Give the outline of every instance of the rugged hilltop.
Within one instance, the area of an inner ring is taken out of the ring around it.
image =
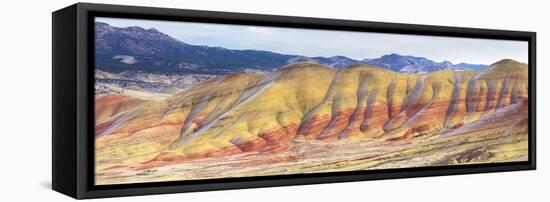
[[[245,71],[272,71],[285,65],[303,62],[315,62],[329,67],[342,68],[355,64],[369,64],[407,73],[430,72],[444,69],[477,70],[487,65],[462,63],[454,64],[447,61],[441,62],[436,62],[423,57],[401,55],[394,53],[375,58],[356,60],[345,56],[317,57],[310,57],[299,55],[292,55],[263,50],[240,50],[200,45],[189,44],[178,40],[153,28],[147,29],[138,26],[126,27],[116,27],[100,22],[95,22],[95,61],[97,69],[113,73],[128,71],[140,71],[159,74],[184,73],[222,75]]]
[[[329,68],[320,64],[308,62],[289,65],[267,74],[250,74],[242,73],[212,78],[164,100],[147,101],[118,96],[104,96],[96,100],[96,113],[100,118],[96,119],[96,168],[108,173],[112,170],[123,169],[139,170],[165,166],[195,160],[254,154],[258,156],[284,154],[293,161],[299,158],[309,159],[299,152],[311,152],[303,145],[320,144],[366,142],[373,147],[381,147],[394,144],[419,145],[423,142],[452,140],[454,134],[478,135],[461,137],[476,138],[490,137],[499,139],[501,129],[527,121],[528,77],[526,65],[512,60],[502,60],[480,71],[459,71],[445,70],[422,74],[404,74],[371,65],[354,65],[341,69]],[[411,166],[445,162],[466,163],[480,161],[507,161],[515,158],[494,154],[483,157],[489,151],[483,150],[481,154],[470,158],[441,156]],[[521,125],[512,130],[525,136],[527,124]],[[487,146],[467,145],[465,152]],[[506,118],[510,113],[518,114],[513,118]],[[294,172],[312,172],[305,168]],[[358,155],[363,153],[354,148]],[[373,167],[365,165],[362,169]],[[486,136],[479,136],[481,131]]]

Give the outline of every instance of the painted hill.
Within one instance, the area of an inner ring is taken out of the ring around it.
[[[407,73],[429,72],[444,69],[477,70],[487,65],[473,65],[464,63],[454,64],[445,61],[440,63],[421,57],[407,56],[396,54],[385,55],[379,58],[373,59],[356,60],[343,56],[321,57],[310,57],[284,54],[260,50],[235,50],[218,47],[213,47],[188,44],[180,41],[155,29],[146,29],[139,27],[128,27],[124,28],[114,27],[102,22],[95,22],[95,29],[96,37],[95,41],[96,57],[96,66],[98,70],[116,73],[126,71],[139,71],[153,73],[188,73],[221,75],[238,72],[249,71],[272,71],[285,65],[303,62],[315,62],[329,67],[344,68],[354,64],[369,64]]]
[[[411,149],[410,159],[417,159],[418,145],[433,143],[423,149],[445,142],[447,149],[456,148],[455,152],[432,153],[422,150],[424,156],[434,156],[410,165],[436,165],[443,162],[466,163],[492,161],[508,161],[522,156],[527,125],[521,125],[527,118],[528,87],[527,82],[527,65],[510,60],[502,60],[481,71],[458,71],[445,70],[424,74],[404,74],[378,67],[366,65],[355,65],[342,69],[336,69],[309,62],[290,65],[265,75],[240,73],[210,79],[162,101],[132,101],[133,105],[119,105],[124,99],[117,97],[96,100],[96,113],[102,116],[96,124],[96,168],[108,176],[125,169],[136,173],[141,170],[169,166],[202,159],[218,158],[253,155],[250,165],[264,165],[257,155],[278,155],[274,161],[287,162],[319,160],[321,154],[328,159],[348,158],[345,154],[326,153],[326,147],[344,147],[337,152],[348,152],[349,158],[366,155],[364,147],[355,147],[349,142],[359,142],[387,151]],[[470,154],[465,150],[482,151],[468,160]],[[313,172],[317,170],[298,169],[286,172]],[[117,106],[103,107],[105,102],[117,102]],[[369,163],[362,164],[362,169],[376,167]],[[332,146],[315,147],[324,143]],[[507,151],[509,155],[504,155],[499,152]],[[512,135],[500,137],[503,133]],[[284,153],[285,159],[278,159]],[[194,173],[205,178],[210,177]],[[246,176],[242,173],[233,175]]]

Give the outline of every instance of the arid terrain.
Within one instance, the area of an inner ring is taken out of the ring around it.
[[[210,78],[214,77],[213,75],[197,74],[158,74],[126,71],[118,73],[114,73],[97,70],[95,72],[95,94],[96,98],[100,97],[104,95],[118,94],[130,97],[145,99],[163,99]]]
[[[268,73],[237,73],[200,80],[196,85],[155,94],[124,93],[108,91],[96,97],[95,155],[96,185],[253,176],[431,166],[519,161],[528,160],[528,96],[527,65],[506,58],[478,71],[439,70],[427,73],[408,74],[364,64],[337,69],[310,62],[292,64]]]

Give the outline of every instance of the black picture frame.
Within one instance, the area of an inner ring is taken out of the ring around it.
[[[532,32],[466,28],[343,20],[220,12],[115,5],[78,3],[52,13],[53,24],[52,29],[52,86],[53,90],[52,101],[53,117],[52,128],[52,189],[77,199],[138,195],[264,187],[326,183],[432,176],[527,170],[536,170],[536,33]],[[202,22],[211,22],[227,24],[261,25],[304,28],[343,30],[425,35],[516,40],[527,41],[529,45],[528,71],[529,75],[529,157],[527,162],[498,163],[486,164],[375,170],[328,173],[304,174],[199,180],[94,186],[94,135],[94,86],[94,54],[93,21],[95,16]]]

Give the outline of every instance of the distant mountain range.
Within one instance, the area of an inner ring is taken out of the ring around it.
[[[297,55],[291,55],[259,50],[235,50],[217,47],[193,45],[182,42],[153,28],[145,29],[137,26],[122,28],[114,27],[102,22],[95,22],[95,37],[96,68],[103,71],[118,72],[136,70],[153,73],[171,73],[224,74],[242,71],[271,71],[277,68],[290,64],[309,61],[335,68],[341,68],[356,64],[368,64],[387,68],[397,72],[414,73],[435,71],[444,69],[463,70],[478,70],[483,68],[487,65],[462,63],[454,64],[448,61],[436,62],[423,57],[406,56],[393,53],[374,59],[355,60],[344,56],[322,57],[309,57]]]

